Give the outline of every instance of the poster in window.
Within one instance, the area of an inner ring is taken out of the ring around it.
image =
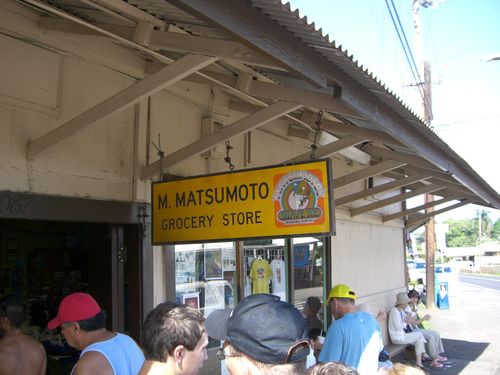
[[[223,309],[225,306],[225,290],[224,286],[228,283],[225,281],[211,281],[206,283],[205,284],[205,305],[204,316],[207,317],[213,311],[219,309]]]
[[[223,278],[222,259],[222,249],[205,249],[204,254],[205,280],[219,280]]]
[[[235,249],[233,248],[224,248],[222,252],[222,258],[223,270],[224,272],[229,271],[236,271],[236,264]]]
[[[194,292],[190,293],[186,293],[182,295],[182,303],[186,305],[194,308],[198,310],[199,310],[199,293],[197,292]]]

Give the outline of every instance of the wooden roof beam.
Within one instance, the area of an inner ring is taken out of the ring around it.
[[[365,141],[365,139],[363,139],[349,136],[319,147],[314,151],[314,159],[315,158],[324,158],[361,143]],[[290,164],[299,163],[304,161],[311,160],[312,151],[301,154],[294,158],[288,160],[283,163],[286,164]]]
[[[399,202],[421,195],[437,191],[443,188],[436,186],[431,185],[422,187],[410,192],[400,194],[396,196],[385,199],[351,210],[351,217],[353,217],[369,211],[372,211],[379,208]]]
[[[436,206],[453,200],[458,200],[461,198],[456,196],[452,196],[450,197],[445,197],[441,199],[432,201],[419,206],[413,208],[400,211],[393,214],[383,216],[382,220],[384,223],[401,217],[410,215],[410,214],[424,210],[428,208]]]
[[[335,199],[334,202],[335,206],[340,206],[369,196],[403,187],[418,181],[424,180],[428,178],[428,176],[422,175],[416,175],[414,176],[406,177],[377,186],[355,193],[339,198]]]
[[[247,132],[284,115],[301,107],[301,106],[294,103],[282,102],[278,102],[274,104],[262,109],[227,126],[216,132],[210,134],[166,156],[164,159],[155,161],[142,169],[141,178],[146,179],[154,175],[162,172],[161,168],[168,168],[196,154],[206,151],[227,139]]]
[[[185,54],[190,53],[200,54],[244,62],[248,64],[276,69],[283,69],[283,67],[246,46],[240,42],[228,40],[204,37],[188,34],[151,29],[147,39],[142,39],[142,44],[156,51],[167,51],[181,53]],[[50,17],[41,17],[40,26],[46,29],[68,33],[104,36],[104,35],[86,26],[76,24],[72,21]],[[89,22],[88,24],[112,33],[125,39],[138,42],[136,35],[137,31],[135,27],[107,24],[95,22]],[[137,25],[141,27],[147,21],[143,21]],[[151,28],[155,25],[151,23]]]
[[[101,120],[114,113],[129,107],[139,102],[145,98],[181,80],[188,75],[211,64],[217,60],[217,58],[198,55],[187,55],[177,61],[166,66],[159,71],[133,84],[127,88],[107,99],[69,121],[65,123],[29,144],[27,150],[27,157],[31,159],[73,136],[97,121]]]
[[[369,178],[387,171],[400,167],[406,163],[398,161],[391,160],[387,160],[382,162],[346,175],[336,178],[333,183],[334,188],[337,188]]]
[[[440,214],[460,207],[470,203],[470,201],[466,199],[460,202],[446,207],[442,209],[438,210],[429,213],[418,215],[413,216],[415,217],[411,217],[406,221],[405,225],[408,227],[409,226],[413,226],[416,224],[424,221],[431,217],[435,216]]]

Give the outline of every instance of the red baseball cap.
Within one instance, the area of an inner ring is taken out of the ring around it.
[[[57,316],[48,323],[47,327],[51,330],[56,328],[66,322],[75,322],[85,320],[96,316],[102,309],[91,295],[77,292],[66,296],[60,303]]]

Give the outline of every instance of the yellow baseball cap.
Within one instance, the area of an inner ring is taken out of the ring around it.
[[[356,300],[356,295],[354,291],[348,286],[344,284],[339,284],[337,285],[336,285],[330,290],[326,303],[328,305],[331,299],[335,297],[336,298],[349,298],[355,300]]]

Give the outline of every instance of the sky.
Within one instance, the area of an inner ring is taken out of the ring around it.
[[[421,26],[421,49],[414,47],[418,44],[414,30],[412,0],[290,0],[292,9],[298,8],[301,16],[307,16],[309,23],[314,22],[316,27],[350,55],[384,84],[410,108],[417,114],[421,114],[421,99],[415,86],[415,82],[387,6],[396,9],[412,54],[417,64],[423,59],[431,64],[433,128],[438,135],[475,170],[495,191],[500,192],[499,153],[500,127],[500,60],[487,62],[488,57],[500,56],[500,0],[434,0],[433,6],[427,8],[419,7]],[[487,210],[494,221],[500,218],[500,211],[473,205],[467,205],[437,216],[436,221],[441,222],[450,218],[471,218],[476,216],[478,210]]]

